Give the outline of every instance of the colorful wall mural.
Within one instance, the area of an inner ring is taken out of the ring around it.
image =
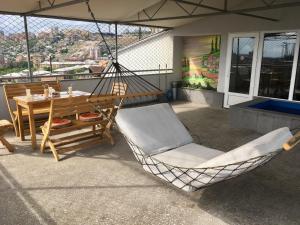
[[[217,35],[212,36],[208,36],[186,37],[183,38],[183,51],[182,68],[182,72],[183,86],[195,88],[211,89],[216,90],[218,81],[220,50],[221,36]]]

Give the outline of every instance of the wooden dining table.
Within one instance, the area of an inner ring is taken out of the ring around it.
[[[65,98],[72,97],[89,96],[90,94],[91,93],[80,91],[73,91],[71,95],[70,95],[66,92],[60,92],[60,95],[57,97],[45,97],[44,95],[40,94],[35,94],[31,96],[17,96],[13,98],[15,100],[17,109],[17,116],[18,120],[20,137],[21,141],[25,140],[23,114],[24,109],[28,111],[28,116],[30,132],[31,139],[32,149],[35,150],[37,146],[36,135],[36,124],[34,112],[35,109],[43,109],[43,112],[48,113],[49,113],[50,109],[50,103],[52,99]]]

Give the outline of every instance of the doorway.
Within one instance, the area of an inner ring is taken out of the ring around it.
[[[259,33],[248,33],[246,34],[233,34],[229,35],[228,45],[227,62],[226,69],[225,88],[225,92],[224,107],[228,107],[232,105],[247,101],[252,99],[254,94],[254,87],[255,79],[257,54],[259,37]]]

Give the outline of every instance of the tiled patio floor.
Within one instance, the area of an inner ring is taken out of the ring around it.
[[[56,162],[50,153],[42,155],[37,151],[31,151],[29,141],[23,143],[12,137],[8,139],[17,147],[16,153],[8,154],[1,148],[0,153],[0,225],[7,225],[64,224],[68,225],[111,224],[125,224],[132,225],[136,224],[171,225],[185,224],[190,225],[198,224],[209,225],[236,224],[290,224],[300,224],[300,148],[288,153],[283,153],[263,167],[240,177],[215,185],[194,193],[186,193],[171,186],[145,172],[135,160],[128,146],[121,135],[115,132],[116,146],[105,144],[83,151],[67,155],[63,161]],[[251,131],[234,129],[228,127],[226,110],[214,109],[192,104],[176,103],[174,108],[180,118],[203,145],[227,151],[248,141],[259,135]]]

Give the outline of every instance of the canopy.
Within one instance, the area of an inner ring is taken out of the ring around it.
[[[235,14],[269,20],[275,21],[280,19],[280,9],[285,8],[299,6],[300,2],[295,0],[204,0],[129,0],[90,0],[91,7],[94,12],[96,19],[102,22],[115,22],[129,24],[137,24],[164,27],[175,27],[186,24],[198,19],[216,15],[231,14]],[[1,13],[5,13],[53,17],[70,19],[89,20],[91,19],[85,3],[88,0],[21,0],[1,0],[0,5]]]

